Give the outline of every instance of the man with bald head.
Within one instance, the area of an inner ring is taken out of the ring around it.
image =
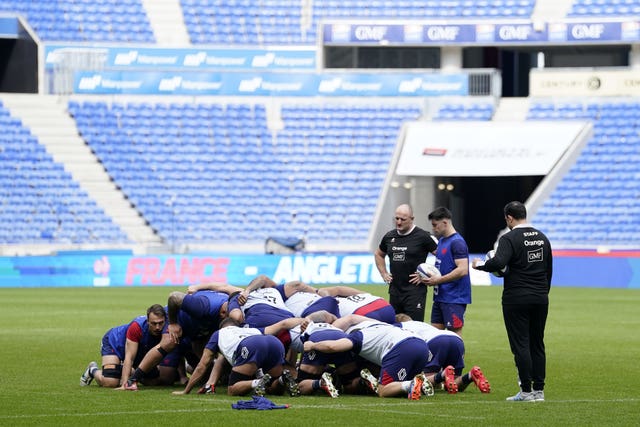
[[[401,204],[396,209],[394,215],[395,228],[385,234],[374,254],[376,266],[382,278],[389,286],[390,303],[397,313],[407,313],[413,320],[424,321],[427,291],[427,287],[421,283],[420,278],[416,272],[418,265],[425,261],[429,253],[434,253],[437,248],[437,243],[428,232],[415,225],[413,211],[409,204]],[[389,269],[387,269],[385,258],[389,256]]]

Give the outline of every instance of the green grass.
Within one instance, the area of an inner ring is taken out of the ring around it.
[[[99,340],[109,327],[125,323],[154,303],[165,303],[171,288],[165,287],[138,288],[0,289],[2,307],[0,329],[0,425],[22,426],[27,425],[89,425],[93,426],[134,425],[325,426],[376,426],[389,425],[404,426],[440,423],[447,425],[518,426],[560,425],[565,426],[636,426],[640,419],[640,323],[640,292],[636,290],[566,288],[553,288],[546,338],[548,362],[546,403],[505,403],[505,398],[517,391],[515,369],[501,318],[499,287],[473,287],[474,302],[468,309],[464,333],[467,365],[480,364],[492,385],[492,394],[482,395],[472,385],[466,392],[451,396],[439,391],[434,397],[414,403],[405,399],[343,396],[334,400],[321,396],[293,397],[269,397],[277,403],[290,403],[290,409],[269,411],[235,411],[229,406],[240,398],[227,396],[222,388],[215,396],[172,396],[170,388],[143,388],[136,393],[78,386],[78,378],[90,360],[99,360]],[[371,285],[367,290],[385,297],[386,288]]]

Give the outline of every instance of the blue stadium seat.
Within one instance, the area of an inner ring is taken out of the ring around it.
[[[99,238],[89,232],[98,224],[107,224],[110,230],[109,241],[128,242],[122,231],[99,209],[94,209],[87,213],[83,209],[92,202],[87,195],[64,169],[62,165],[55,162],[38,141],[19,120],[11,118],[8,109],[0,106],[0,115],[3,119],[2,129],[4,135],[11,135],[11,139],[0,138],[0,160],[6,173],[0,173],[0,184],[8,193],[2,198],[10,202],[0,212],[0,224],[15,224],[18,216],[20,223],[26,223],[29,227],[16,227],[8,243],[91,243],[95,243]],[[72,228],[75,232],[72,239],[65,230]],[[71,109],[82,108],[77,104],[72,104]]]
[[[201,0],[196,5],[190,0],[181,0],[187,30],[193,44],[247,44],[252,43],[267,44],[315,44],[319,22],[328,19],[438,19],[483,18],[494,19],[504,17],[530,18],[536,0],[477,1],[431,0],[399,1],[314,0],[309,28],[305,27],[302,14],[304,10],[299,3],[287,1],[281,2],[269,1],[256,8],[253,3],[247,4],[236,2],[227,3],[216,0]]]
[[[594,136],[584,149],[574,165],[537,213],[533,220],[550,227],[555,226],[549,218],[561,219],[564,231],[553,230],[550,234],[555,246],[583,244],[593,246],[610,245],[621,247],[637,247],[640,241],[631,236],[629,231],[633,226],[632,217],[626,215],[637,199],[640,189],[636,184],[640,158],[637,152],[637,144],[640,140],[636,128],[631,123],[640,118],[640,111],[636,111],[634,102],[563,103],[543,102],[539,101],[531,104],[528,117],[539,119],[542,113],[546,119],[573,119],[582,113],[594,122]],[[624,113],[630,118],[622,118]],[[625,240],[619,236],[627,236]]]
[[[366,239],[367,231],[357,223],[370,223],[384,177],[385,166],[376,165],[372,147],[391,155],[400,123],[421,116],[421,109],[415,105],[367,107],[322,104],[304,105],[286,104],[282,106],[282,116],[285,126],[274,141],[266,126],[266,109],[264,105],[236,104],[174,104],[157,107],[135,103],[86,106],[88,110],[99,109],[103,112],[99,122],[84,123],[86,140],[99,156],[114,180],[160,236],[185,241],[208,241],[229,238],[229,229],[216,233],[194,229],[195,222],[210,224],[221,220],[206,206],[235,207],[244,213],[239,225],[252,231],[254,239],[262,239],[282,227],[310,236],[323,234],[326,223],[314,214],[332,211],[338,206],[346,208],[357,204],[358,210],[348,213],[345,219],[354,229],[352,233],[341,233],[344,239]],[[84,103],[73,103],[69,108],[80,123],[87,115]],[[116,129],[122,132],[114,149],[100,149],[108,142],[103,135],[112,135]],[[378,121],[386,121],[385,137],[376,130],[376,139],[366,138]],[[175,205],[180,207],[178,213],[160,208],[178,192]],[[255,208],[269,219],[261,223],[255,215],[246,215]],[[181,125],[168,125],[166,117],[174,117]],[[134,172],[131,168],[132,159],[140,160]],[[300,126],[299,122],[314,123],[312,127]],[[181,144],[179,153],[172,146],[176,143]],[[346,125],[339,127],[346,116]],[[209,129],[212,118],[216,124]],[[359,182],[346,190],[358,178]],[[120,121],[109,119],[120,116]]]
[[[78,1],[69,5],[69,2],[26,2],[19,0],[5,0],[0,3],[0,12],[18,12],[24,15],[34,28],[40,38],[46,41],[94,42],[113,41],[147,43],[156,43],[145,11],[140,0],[127,0],[126,9],[111,2],[96,3],[92,2]]]

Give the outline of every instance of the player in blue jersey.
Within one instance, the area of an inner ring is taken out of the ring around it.
[[[465,366],[465,347],[462,338],[457,334],[451,331],[439,329],[426,323],[412,320],[408,315],[401,313],[396,316],[401,328],[411,332],[422,338],[427,343],[429,350],[429,361],[424,369],[427,379],[435,386],[442,384],[448,393],[453,394],[466,389],[470,383],[474,383],[482,393],[490,393],[490,385],[479,366],[475,366],[466,374],[461,373]]]
[[[101,347],[102,361],[102,369],[99,369],[96,362],[91,362],[81,377],[80,386],[87,386],[95,379],[100,386],[114,388],[126,382],[131,374],[133,368],[137,367],[145,355],[149,351],[159,343],[163,334],[167,329],[167,315],[164,307],[157,303],[148,308],[146,315],[137,317],[127,324],[115,327],[106,332],[102,339]],[[178,378],[177,369],[181,356],[177,349],[162,358],[157,369],[151,370],[140,380],[147,385],[166,385],[171,384]]]
[[[373,388],[380,397],[387,397],[405,395],[412,400],[418,400],[423,395],[428,395],[432,393],[431,385],[427,380],[422,371],[428,360],[428,347],[424,340],[413,334],[390,324],[370,319],[366,317],[352,314],[334,321],[333,325],[347,332],[347,337],[334,340],[326,340],[315,342],[308,339],[304,344],[304,351],[309,352],[313,351],[327,353],[345,352],[350,350],[361,357],[380,366],[380,374],[378,379],[370,379]]]
[[[244,395],[251,392],[258,395],[271,394],[280,394],[286,389],[291,396],[299,395],[298,387],[291,373],[284,369],[285,361],[284,357],[285,351],[283,344],[274,336],[284,330],[288,330],[300,324],[305,319],[299,318],[292,318],[286,319],[264,328],[241,327],[233,319],[227,318],[221,324],[221,329],[213,333],[205,347],[201,358],[183,391],[175,392],[173,394],[188,394],[203,377],[217,354],[221,356],[215,361],[213,370],[207,382],[208,390],[214,391],[221,370],[222,362],[227,361],[232,368],[229,376],[228,395]],[[265,374],[260,379],[255,376],[260,369]]]
[[[469,258],[468,247],[465,240],[455,229],[452,222],[452,214],[447,208],[439,207],[429,213],[428,217],[431,222],[433,235],[439,239],[436,252],[436,266],[441,273],[441,277],[425,278],[420,279],[425,285],[434,287],[434,295],[431,316],[431,324],[440,329],[448,329],[461,335],[467,305],[471,303],[471,286],[469,272]]]
[[[200,291],[190,294],[176,291],[171,293],[168,299],[168,313],[169,325],[159,344],[155,346],[153,350],[149,351],[133,374],[124,385],[124,389],[133,391],[137,390],[137,383],[145,374],[156,366],[161,361],[163,357],[177,347],[182,340],[188,340],[191,344],[192,352],[196,359],[200,357],[205,344],[210,336],[219,326],[220,320],[227,317],[227,307],[230,294],[238,292],[242,289],[226,284],[215,284],[216,291],[206,290]]]
[[[301,394],[312,394],[319,390],[323,391],[333,398],[337,398],[339,394],[338,388],[334,384],[334,374],[338,381],[344,393],[357,394],[362,390],[359,386],[360,380],[360,370],[355,355],[350,351],[327,353],[312,351],[304,352],[303,346],[305,341],[310,340],[315,342],[327,340],[338,340],[347,336],[344,331],[332,325],[337,318],[334,314],[324,311],[318,311],[309,316],[302,325],[305,331],[295,335],[296,327],[290,332],[297,337],[292,340],[292,348],[302,354],[298,368],[297,379]]]

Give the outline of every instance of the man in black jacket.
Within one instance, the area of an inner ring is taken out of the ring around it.
[[[429,253],[435,253],[437,246],[437,241],[426,231],[415,225],[412,207],[406,203],[397,207],[394,214],[395,228],[385,234],[382,238],[378,247],[374,253],[375,264],[382,278],[389,286],[389,301],[396,313],[404,313],[409,315],[413,320],[424,321],[427,293],[427,287],[421,283],[420,275],[416,272],[418,265],[425,262]],[[389,271],[384,259],[389,256]]]
[[[476,269],[491,272],[497,272],[507,267],[504,277],[504,287],[502,297],[503,317],[510,345],[518,372],[521,391],[506,400],[513,401],[544,401],[544,392],[546,365],[544,334],[548,310],[548,298],[552,275],[552,249],[549,241],[544,234],[527,223],[526,207],[520,202],[514,201],[507,204],[504,208],[505,221],[510,231],[500,237],[494,256],[483,263],[480,259],[473,259],[472,266]]]

